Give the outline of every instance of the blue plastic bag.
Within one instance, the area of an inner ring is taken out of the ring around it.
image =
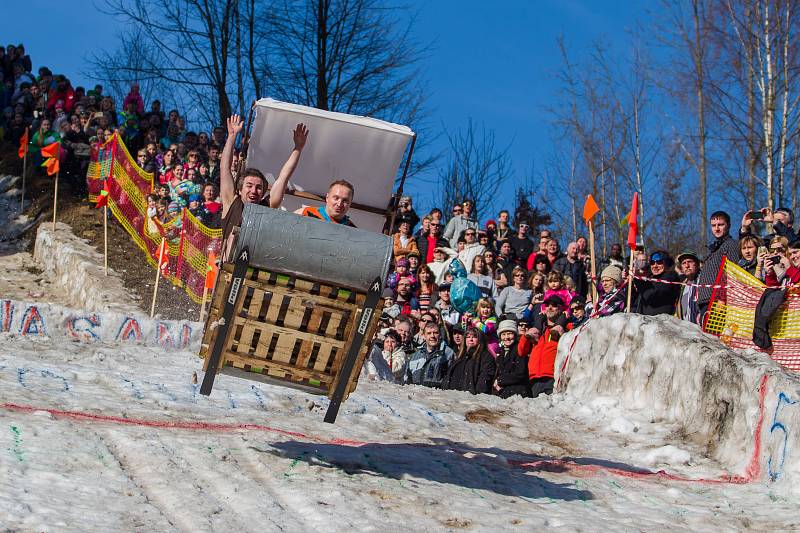
[[[459,259],[453,259],[449,266],[449,272],[453,275],[453,279],[450,290],[451,301],[453,305],[460,313],[464,313],[468,311],[473,311],[478,300],[483,296],[478,286],[467,278],[467,271]]]

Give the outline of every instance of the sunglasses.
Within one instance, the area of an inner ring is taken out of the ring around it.
[[[556,304],[549,303],[544,305],[548,308],[552,308],[556,309],[560,308],[560,306]]]
[[[477,234],[474,232],[466,232],[465,235],[470,236],[474,236]]]
[[[774,247],[769,249],[772,251],[775,252],[783,252],[785,249],[782,247]]]
[[[664,265],[664,260],[662,259],[658,259],[660,260],[652,260],[650,261],[650,265]]]

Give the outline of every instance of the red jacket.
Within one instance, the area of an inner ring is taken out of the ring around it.
[[[533,349],[529,357],[529,362],[528,366],[530,379],[545,378],[554,378],[554,368],[557,352],[558,341],[550,340],[550,331],[548,327],[540,338],[539,341]]]
[[[786,271],[785,276],[782,281],[785,282],[789,280],[792,284],[796,284],[800,283],[800,269],[792,265]],[[778,281],[775,271],[770,269],[766,274],[765,279],[765,284],[769,287],[779,287],[782,283]]]

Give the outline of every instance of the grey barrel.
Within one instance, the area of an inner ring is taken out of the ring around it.
[[[392,255],[392,239],[385,235],[337,224],[255,204],[247,203],[244,208],[242,226],[236,244],[237,254],[246,245],[250,251],[250,266],[267,270],[271,269],[365,292],[377,275],[385,282]]]

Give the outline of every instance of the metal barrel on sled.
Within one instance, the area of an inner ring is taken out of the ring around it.
[[[200,352],[205,361],[202,394],[210,394],[216,371],[233,376],[292,387],[315,394],[323,394],[332,400],[324,421],[334,422],[339,406],[356,387],[359,372],[369,348],[368,340],[373,336],[380,314],[375,312],[391,260],[392,242],[388,236],[306,217],[253,204],[246,204],[232,262],[222,265],[216,284]]]

